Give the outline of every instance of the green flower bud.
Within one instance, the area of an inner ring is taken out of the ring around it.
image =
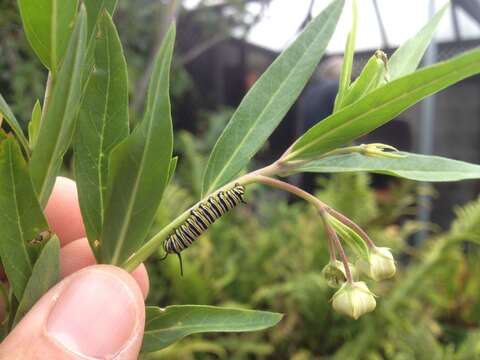
[[[351,317],[357,319],[364,314],[365,314],[374,310],[376,306],[375,298],[364,282],[355,282],[351,284],[347,282],[334,294],[332,303],[334,310],[340,313]]]
[[[323,276],[326,280],[328,285],[333,288],[339,288],[346,280],[346,274],[344,266],[342,262],[338,260],[335,260],[330,262],[323,268],[322,273]],[[357,272],[353,264],[349,264],[350,271],[354,280],[357,276]]]
[[[370,254],[368,262],[362,259],[357,261],[356,265],[359,270],[366,275],[376,281],[378,281],[390,278],[394,276],[396,272],[396,268],[394,259],[392,254],[388,248],[384,247],[375,247],[370,250]]]
[[[377,50],[374,55],[377,59],[383,63],[385,71],[384,72],[384,80],[387,82],[391,81],[390,80],[389,70],[388,61],[388,56],[382,51],[381,50]]]
[[[363,144],[359,146],[360,152],[361,153],[366,156],[376,157],[395,158],[403,158],[407,156],[401,153],[398,149],[390,145],[379,143],[371,143],[369,144]]]

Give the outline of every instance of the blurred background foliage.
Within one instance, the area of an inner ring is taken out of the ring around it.
[[[366,229],[379,245],[391,247],[398,258],[398,274],[393,280],[368,286],[379,296],[377,311],[354,322],[332,312],[330,301],[333,291],[327,286],[320,273],[328,258],[323,229],[314,209],[281,193],[260,187],[248,188],[247,204],[220,221],[184,254],[185,276],[180,278],[178,260],[173,256],[159,263],[160,253],[147,264],[151,278],[151,289],[147,303],[163,306],[170,304],[197,304],[230,305],[283,312],[286,316],[278,326],[267,331],[237,335],[207,335],[190,337],[157,354],[149,354],[144,358],[189,359],[388,359],[400,360],[421,359],[463,360],[480,359],[480,255],[473,242],[480,243],[480,200],[457,209],[457,217],[448,231],[441,231],[434,225],[414,222],[416,191],[413,183],[392,181],[387,193],[372,190],[368,174],[319,177],[318,197],[353,219]],[[227,10],[213,6],[201,6],[194,12],[185,11],[179,1],[174,8],[170,2],[147,0],[120,0],[116,18],[129,65],[133,122],[140,116],[147,71],[170,16],[177,15],[179,32],[172,86],[174,119],[177,113],[191,119],[190,131],[176,131],[175,151],[180,157],[177,172],[164,197],[153,232],[199,199],[202,174],[208,153],[231,115],[232,109],[208,106],[208,94],[201,93],[185,68],[189,61],[234,29],[245,33],[256,20],[244,11],[244,1],[232,1]],[[41,100],[46,74],[26,43],[14,0],[0,0],[0,90],[25,126],[36,98]],[[420,244],[414,244],[413,235],[427,227],[432,236]],[[190,46],[193,33],[198,41],[198,46]],[[145,24],[158,24],[154,29]]]
[[[230,37],[233,31],[240,37],[247,34],[252,25],[260,19],[251,15],[246,9],[246,3],[257,3],[262,7],[266,6],[270,0],[228,0],[211,5],[209,1],[200,1],[199,6],[192,10],[187,10],[181,0],[172,1],[168,0],[118,0],[115,20],[123,45],[128,64],[131,101],[131,116],[133,124],[142,115],[144,98],[154,58],[170,22],[175,18],[177,23],[177,39],[175,47],[175,55],[171,85],[171,91],[174,112],[182,112],[182,103],[194,104],[196,128],[200,128],[203,109],[207,103],[208,95],[198,91],[185,67],[220,42]],[[0,0],[0,88],[5,98],[24,125],[28,122],[35,99],[43,99],[44,86],[46,79],[46,72],[31,50],[23,32],[16,0]]]

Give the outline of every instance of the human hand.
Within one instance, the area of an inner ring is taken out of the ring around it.
[[[109,359],[124,360],[137,359],[142,341],[145,320],[144,299],[148,292],[149,285],[148,276],[144,266],[139,266],[131,275],[119,268],[108,265],[95,265],[95,259],[88,245],[78,203],[75,183],[69,179],[58,177],[45,211],[46,216],[52,230],[59,238],[62,246],[60,257],[62,280],[44,295],[0,345],[0,359],[53,359],[57,360],[90,359]]]

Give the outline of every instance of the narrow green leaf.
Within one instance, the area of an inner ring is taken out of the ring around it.
[[[142,245],[154,218],[166,186],[172,154],[173,139],[169,89],[170,68],[173,52],[175,36],[175,28],[173,24],[166,35],[158,54],[149,87],[148,96],[144,118],[131,135],[114,148],[110,156],[107,197],[105,215],[100,247],[103,261],[113,264],[121,264],[135,251]]]
[[[441,157],[402,152],[403,158],[394,158],[365,156],[357,153],[328,157],[322,160],[310,161],[295,171],[302,172],[331,173],[343,172],[369,172],[389,175],[413,180],[431,182],[438,182],[455,181],[480,178],[480,165],[473,164],[461,161]]]
[[[156,307],[146,307],[146,322],[145,331],[142,348],[142,352],[150,352],[160,350],[185,337],[192,334],[210,332],[241,332],[262,330],[276,325],[282,319],[282,314],[262,311],[246,310],[194,305],[181,305],[177,306],[170,306],[164,309]]]
[[[29,149],[29,148],[27,139],[19,123],[8,105],[0,93],[0,114],[2,114],[5,120],[10,127],[16,135],[27,154]]]
[[[203,195],[209,194],[232,179],[248,162],[261,147],[279,123],[298,96],[313,72],[322,56],[335,28],[344,4],[344,0],[335,0],[309,24],[295,42],[284,51],[258,80],[245,97],[234,114],[215,145],[208,161],[203,181]]]
[[[175,172],[177,166],[178,160],[178,156],[174,156],[176,157],[173,157],[170,163],[168,174],[167,184],[170,183],[171,180]]]
[[[395,51],[389,62],[389,70],[390,80],[393,80],[411,73],[416,70],[422,58],[432,39],[436,29],[449,6],[449,2],[430,19],[430,20],[417,34],[406,42]]]
[[[385,65],[381,58],[376,54],[371,57],[358,77],[352,84],[343,98],[343,100],[338,107],[338,110],[352,104],[378,87],[385,73]]]
[[[352,23],[350,32],[348,35],[344,55],[342,67],[340,75],[338,92],[335,100],[334,109],[334,113],[340,109],[343,102],[344,98],[348,91],[349,86],[350,86],[353,61],[355,51],[356,35],[357,31],[358,15],[357,5],[355,0],[352,0]]]
[[[30,44],[42,63],[55,74],[64,57],[71,34],[74,27],[76,14],[78,7],[78,0],[18,0],[22,21],[26,36]]]
[[[83,3],[86,9],[87,15],[87,52],[86,56],[82,82],[82,94],[85,93],[88,82],[94,70],[96,46],[97,42],[94,36],[99,35],[98,30],[99,24],[102,20],[102,15],[106,10],[112,18],[117,4],[117,0],[84,0]]]
[[[33,267],[32,272],[25,289],[23,296],[20,301],[17,309],[13,323],[14,327],[33,306],[46,292],[58,282],[60,274],[60,243],[58,238],[54,235],[45,245]]]
[[[75,169],[80,205],[88,239],[92,246],[94,241],[100,239],[104,215],[108,174],[108,162],[110,153],[113,148],[128,136],[129,132],[128,103],[128,84],[127,67],[120,40],[114,24],[109,14],[105,11],[99,23],[96,39],[95,60],[95,68],[89,80],[81,106],[74,143],[75,157]]]
[[[63,157],[71,142],[81,97],[81,83],[86,47],[86,17],[85,10],[82,6],[73,35],[70,42],[65,59],[54,86],[48,107],[44,116],[34,151],[30,163],[30,173],[42,207],[46,204],[62,161]]]
[[[21,299],[32,270],[32,265],[36,259],[35,255],[41,246],[36,240],[41,232],[48,230],[48,226],[37,200],[28,172],[28,166],[22,155],[20,148],[13,137],[10,136],[0,142],[0,226],[2,233],[0,240],[0,255],[2,263],[16,298]]]
[[[112,16],[115,10],[117,4],[117,0],[82,0],[86,7],[88,22],[88,37],[90,38],[94,30],[98,20],[99,20],[103,9],[106,9],[111,16]]]
[[[32,150],[34,149],[38,137],[38,133],[40,128],[40,124],[42,112],[42,109],[39,101],[37,100],[35,104],[32,112],[31,119],[28,125],[29,145]]]
[[[480,49],[475,49],[447,61],[439,63],[388,83],[384,86],[372,92],[355,103],[328,117],[314,126],[295,142],[290,153],[285,157],[289,160],[303,158],[315,157],[368,133],[399,115],[404,110],[426,97],[443,89],[465,78],[480,72]]]

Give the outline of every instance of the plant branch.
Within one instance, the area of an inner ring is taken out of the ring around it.
[[[277,179],[262,175],[254,174],[253,177],[252,182],[265,184],[266,185],[287,191],[301,198],[315,206],[319,211],[325,211],[328,206],[322,202],[317,198],[313,195],[296,186]]]
[[[48,75],[45,92],[44,99],[42,106],[42,112],[41,116],[40,125],[42,124],[46,114],[49,104],[53,89],[54,85],[54,78],[53,74],[49,71]]]
[[[204,198],[192,206],[167,225],[145,243],[142,247],[132,254],[122,266],[125,270],[131,272],[161,246],[163,242],[172,231],[181,224],[189,217],[192,210],[211,196],[225,189],[233,187],[236,184],[246,185],[257,182],[257,177],[263,175],[273,175],[279,172],[279,166],[276,162],[270,165],[252,172],[240,177],[216,190],[216,191]]]
[[[54,86],[54,78],[53,74],[49,70],[46,83],[44,96],[43,103],[41,107],[41,111],[39,128],[41,128],[41,124],[43,124],[49,105],[53,90]],[[25,152],[29,158],[33,149],[30,146],[28,141],[24,144],[21,137],[19,137],[19,139],[24,146],[25,148]],[[32,134],[28,134],[29,138]]]

